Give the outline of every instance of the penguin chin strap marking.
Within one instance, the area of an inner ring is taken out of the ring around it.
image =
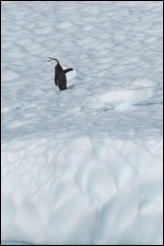
[[[59,61],[55,58],[47,57],[50,59],[47,61],[54,62],[52,63],[57,62],[58,65],[59,63]]]
[[[55,58],[47,57],[50,59],[47,61],[51,61]]]

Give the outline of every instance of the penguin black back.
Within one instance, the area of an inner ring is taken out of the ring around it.
[[[51,58],[49,57],[50,60],[48,61],[56,61],[57,63],[57,65],[55,67],[55,75],[54,79],[55,85],[59,87],[59,90],[66,90],[67,88],[67,82],[66,73],[70,71],[74,71],[73,70],[72,68],[67,68],[69,69],[64,70],[57,59],[55,58]]]

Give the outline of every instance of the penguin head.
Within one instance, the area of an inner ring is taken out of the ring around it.
[[[47,57],[50,59],[47,61],[51,62],[51,64],[56,66],[57,64],[58,66],[59,62],[56,58]]]

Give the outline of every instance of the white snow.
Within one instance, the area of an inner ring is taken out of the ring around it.
[[[142,244],[158,245],[163,243],[163,188],[162,184],[163,162],[162,112],[163,106],[162,67],[162,33],[163,27],[162,16],[163,10],[161,1],[19,1],[2,1],[2,155],[1,159],[2,163],[2,204],[1,208],[2,244],[86,244],[90,245],[101,244],[127,245]],[[68,90],[58,91],[54,84],[54,66],[47,61],[49,57],[56,57],[61,63],[64,68],[73,67],[75,71],[67,73],[68,83]]]

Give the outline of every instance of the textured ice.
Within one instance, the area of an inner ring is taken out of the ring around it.
[[[163,105],[162,82],[162,1],[81,1],[77,2],[71,1],[2,1],[2,160],[2,204],[1,208],[2,220],[2,244],[112,244],[116,245],[131,244],[148,244],[155,245],[163,243],[162,225],[163,221],[162,186],[163,157],[162,152],[163,143],[162,132],[162,109]],[[53,84],[54,67],[46,61],[49,56],[58,58],[64,68],[73,67],[74,71],[67,74],[68,82],[68,90],[60,92]]]

